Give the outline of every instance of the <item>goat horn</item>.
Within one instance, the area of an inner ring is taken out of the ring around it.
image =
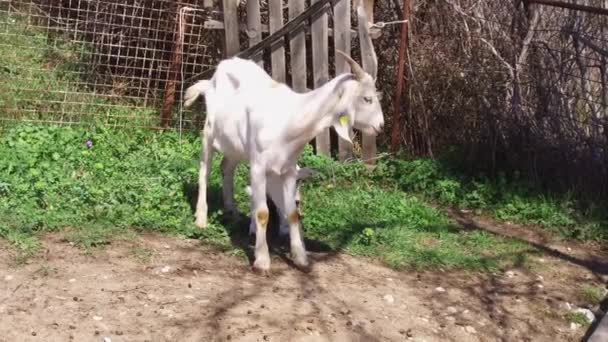
[[[365,72],[359,64],[355,61],[348,55],[342,51],[336,49],[336,52],[342,55],[346,60],[349,64],[351,68],[351,72],[355,75],[356,79],[359,80],[363,79]]]

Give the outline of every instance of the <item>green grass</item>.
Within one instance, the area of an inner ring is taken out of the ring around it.
[[[582,313],[578,312],[568,312],[565,317],[567,321],[578,324],[581,326],[586,326],[590,324],[592,322],[589,322],[586,315]]]
[[[0,235],[24,251],[34,252],[38,243],[36,238],[40,232],[66,230],[68,239],[86,249],[105,245],[117,238],[129,239],[134,230],[150,230],[199,239],[228,251],[242,254],[242,246],[234,243],[233,238],[246,235],[248,225],[246,217],[233,224],[223,219],[221,208],[221,181],[219,169],[220,157],[215,158],[210,180],[210,227],[200,232],[193,224],[192,207],[196,190],[200,144],[199,135],[194,133],[156,132],[137,129],[75,128],[28,124],[18,124],[0,130],[0,180]],[[479,231],[462,231],[450,221],[446,215],[411,194],[404,193],[380,172],[368,173],[360,163],[346,165],[313,155],[308,148],[301,159],[302,164],[316,169],[321,173],[304,184],[303,219],[307,237],[333,250],[340,250],[381,260],[394,267],[432,268],[436,267],[493,270],[505,266],[525,264],[527,255],[534,252],[529,246]],[[241,212],[248,216],[249,198],[243,191],[248,181],[247,166],[243,165],[237,171],[236,199]],[[89,140],[94,143],[90,150],[84,143]]]
[[[86,88],[91,81],[87,77],[90,66],[89,56],[92,50],[90,44],[81,42],[75,43],[61,36],[48,34],[44,30],[40,30],[28,23],[28,19],[14,13],[9,16],[5,13],[0,13],[0,107],[1,119],[41,121],[117,125],[133,125],[148,126],[158,118],[158,110],[145,108],[123,100],[118,102],[107,96],[112,90],[96,89],[95,93]]]
[[[579,297],[586,303],[595,305],[603,301],[604,297],[607,289],[600,287],[587,286],[581,289]]]
[[[583,207],[569,195],[547,194],[534,185],[523,182],[515,175],[509,178],[503,175],[493,180],[483,176],[475,177],[468,176],[444,160],[418,159],[414,160],[402,159],[395,159],[381,163],[379,172],[402,190],[416,193],[442,205],[474,210],[494,217],[500,220],[543,227],[554,232],[558,237],[602,241],[608,239],[608,207],[605,202]]]

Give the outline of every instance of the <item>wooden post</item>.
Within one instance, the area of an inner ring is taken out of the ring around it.
[[[312,23],[312,51],[314,87],[317,88],[329,81],[328,72],[328,21],[327,14],[324,13]],[[315,140],[317,154],[330,156],[330,133],[329,129],[325,129],[322,133],[317,136]],[[321,0],[310,0],[313,4]]]
[[[335,5],[333,23],[334,21],[334,26],[333,30],[334,34],[334,47],[336,50],[340,50],[350,55],[351,49],[350,33],[351,17],[351,0],[341,0]],[[345,160],[352,157],[352,145],[339,137],[338,142],[339,151],[338,156],[339,160]],[[336,75],[347,72],[349,71],[349,67],[345,59],[342,55],[335,53],[335,69]]]
[[[240,48],[239,41],[239,31],[237,13],[237,2],[234,0],[223,0],[223,13],[224,17],[225,39],[225,57],[231,57],[239,52]]]
[[[369,167],[375,165],[375,159],[377,154],[376,137],[372,135],[362,134],[362,158]],[[364,36],[364,32],[368,32],[370,30],[363,30],[359,29],[359,36],[361,47],[361,52],[362,66],[366,72],[369,72],[375,78],[377,71],[375,70],[370,70],[371,60],[372,56],[368,52],[373,51],[373,46],[367,46],[367,40]],[[359,26],[363,25],[367,25],[368,29],[373,23],[373,12],[374,0],[363,0],[362,4],[367,16],[368,23],[359,23]]]
[[[285,57],[284,39],[281,39],[271,46],[271,61],[272,77],[278,82],[286,82]],[[269,32],[272,33],[280,29],[283,25],[283,11],[282,0],[268,0],[269,12]]]
[[[295,91],[300,92],[305,92],[307,88],[306,75],[306,54],[305,33],[303,30],[290,40],[290,56],[292,80],[292,86]],[[290,20],[294,18],[304,11],[304,1],[298,0],[291,0],[289,3],[289,16]]]
[[[261,22],[260,5],[259,0],[247,0],[247,32],[249,39],[249,45],[250,47],[258,43],[262,40],[262,29]],[[263,68],[263,61],[260,57],[260,59],[257,63]],[[256,59],[256,56],[252,56],[252,58]]]
[[[401,29],[401,36],[399,48],[398,71],[396,76],[397,78],[397,86],[395,95],[394,110],[392,121],[391,144],[391,152],[397,152],[401,145],[402,124],[401,123],[401,102],[404,87],[407,87],[407,74],[405,68],[408,58],[407,49],[409,41],[409,22],[403,22]],[[404,0],[403,7],[403,20],[409,20],[410,0]]]

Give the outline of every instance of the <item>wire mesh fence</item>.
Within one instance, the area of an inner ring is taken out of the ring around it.
[[[161,0],[0,0],[0,120],[60,123],[66,125],[102,122],[114,126],[158,127],[160,110],[165,106],[176,119],[174,127],[200,127],[200,117],[180,109],[181,77],[199,73],[216,64],[221,55],[221,34],[204,29],[204,21],[214,15],[212,11],[200,7],[196,2]],[[169,93],[174,95],[171,99],[166,98]]]

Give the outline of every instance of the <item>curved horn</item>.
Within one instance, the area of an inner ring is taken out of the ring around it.
[[[361,66],[348,55],[342,51],[337,49],[336,48],[336,52],[343,56],[345,59],[349,64],[351,68],[351,71],[355,76],[357,80],[361,80],[364,76],[365,72]]]

